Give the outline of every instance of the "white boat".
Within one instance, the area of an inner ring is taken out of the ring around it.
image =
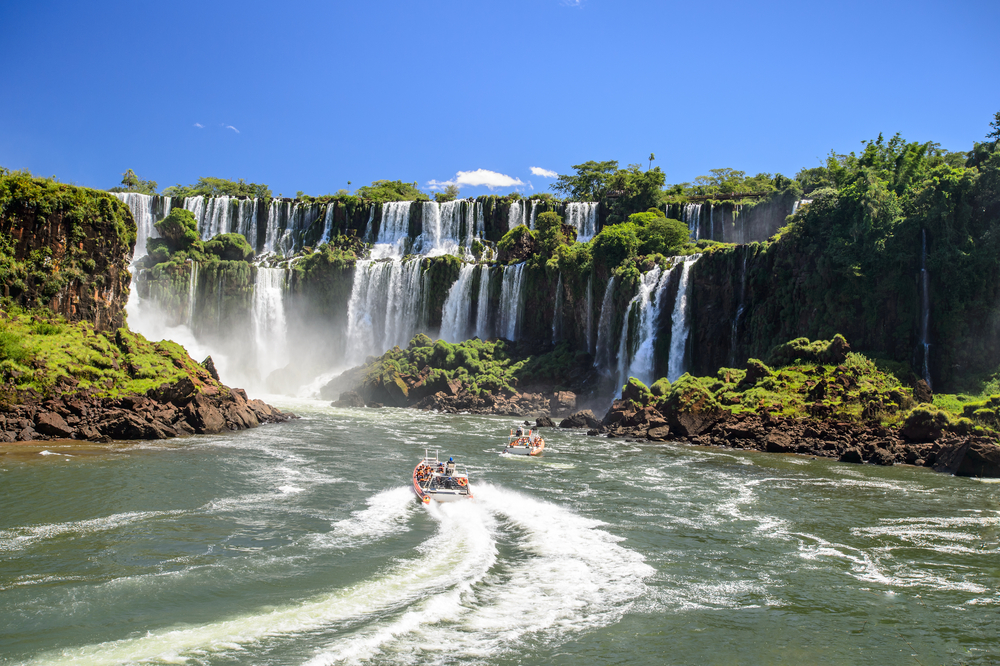
[[[529,429],[527,430],[519,427],[516,431],[511,429],[508,442],[504,450],[505,454],[518,455],[537,456],[541,454],[545,447],[544,439],[537,433]]]
[[[425,449],[425,454],[415,467],[413,474],[413,490],[423,503],[429,503],[432,499],[438,502],[452,502],[473,498],[467,470],[458,471],[452,457],[446,462],[439,461],[438,452]]]

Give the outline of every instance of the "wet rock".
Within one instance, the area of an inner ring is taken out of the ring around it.
[[[340,394],[337,401],[330,404],[333,406],[343,408],[357,408],[364,407],[365,405],[364,401],[358,393],[354,391],[345,391]]]
[[[75,429],[69,425],[59,413],[55,412],[42,412],[37,418],[35,426],[35,430],[43,434],[59,438],[71,438],[75,432]]]
[[[546,427],[553,428],[557,425],[547,416],[542,416],[537,418],[536,417],[535,427],[540,428]]]
[[[559,425],[560,428],[587,428],[596,429],[601,427],[601,423],[597,420],[592,411],[588,409],[579,411],[567,418],[562,420]]]
[[[32,441],[38,438],[38,434],[32,427],[28,427],[23,429],[18,433],[16,437],[18,441]]]
[[[843,451],[839,458],[840,462],[854,463],[858,464],[863,463],[863,458],[862,451],[856,447],[850,447]]]
[[[648,439],[656,441],[665,441],[669,439],[670,433],[669,425],[664,424],[654,427],[650,427],[647,432]]]
[[[226,427],[225,418],[219,410],[204,393],[199,393],[185,408],[186,421],[200,434],[212,434],[222,432]]]
[[[193,381],[189,377],[185,377],[171,384],[165,383],[147,392],[147,396],[152,399],[162,403],[169,402],[176,406],[181,407],[187,404],[194,395],[196,391],[196,387]]]
[[[944,445],[937,453],[934,465],[935,471],[949,473],[958,476],[964,476],[984,478],[1000,478],[1000,447],[985,438],[957,440]]]
[[[209,356],[200,363],[208,372],[211,377],[217,382],[221,382],[219,375],[213,360],[211,356]]]

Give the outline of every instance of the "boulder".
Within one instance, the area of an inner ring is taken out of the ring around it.
[[[650,427],[647,432],[648,439],[656,441],[666,441],[670,436],[670,432],[669,425],[664,424],[658,426]]]
[[[331,406],[345,408],[359,408],[365,406],[365,402],[357,392],[353,391],[345,391],[340,394],[337,401],[331,403]]]
[[[37,432],[47,435],[60,438],[70,438],[75,434],[75,429],[68,425],[62,416],[56,412],[42,412],[37,416],[37,420],[34,427]]]
[[[933,394],[928,384],[923,378],[917,381],[913,391],[914,397],[917,403],[933,403]]]
[[[576,408],[576,394],[569,391],[555,392],[550,400],[549,406],[549,410],[552,415],[557,417],[567,415],[573,412]]]
[[[170,402],[176,406],[181,407],[187,404],[196,391],[196,386],[190,378],[186,376],[171,384],[166,383],[147,391],[147,396],[152,399],[162,403]]]
[[[220,411],[204,393],[198,393],[185,408],[186,421],[200,434],[208,434],[219,433],[226,429],[226,420]]]
[[[775,453],[785,453],[793,450],[793,440],[791,435],[785,431],[777,429],[772,429],[765,437],[765,451]]]
[[[840,455],[839,460],[841,462],[854,463],[858,464],[863,463],[863,456],[861,450],[857,447],[849,447]]]
[[[546,416],[537,417],[535,425],[537,428],[548,427],[556,427],[556,424],[552,420],[552,419]]]
[[[934,465],[934,471],[949,473],[959,476],[964,476],[984,478],[1000,478],[1000,447],[986,439],[969,439],[951,442],[943,446],[937,453]]]
[[[560,428],[582,428],[599,429],[602,425],[595,417],[592,411],[588,409],[579,411],[567,418],[562,420],[559,425]]]
[[[211,377],[217,382],[221,382],[220,377],[213,360],[211,356],[208,356],[201,364],[208,372]]]

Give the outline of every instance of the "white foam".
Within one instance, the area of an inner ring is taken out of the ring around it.
[[[184,511],[129,512],[91,519],[54,524],[49,524],[0,530],[0,551],[11,551],[22,550],[42,540],[50,539],[67,534],[89,534],[114,530],[126,525],[158,517],[182,515]]]

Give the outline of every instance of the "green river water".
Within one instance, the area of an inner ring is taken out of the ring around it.
[[[0,447],[0,664],[558,664],[1000,664],[1000,486],[906,467],[879,468],[799,457],[608,440],[568,431],[546,431],[549,447],[539,460],[498,456],[512,419],[432,414],[409,410],[338,410],[316,402],[275,402],[304,416],[300,421],[222,436],[153,443],[75,446]],[[469,468],[475,500],[451,505],[419,505],[409,488],[409,475],[426,446],[437,447]]]

